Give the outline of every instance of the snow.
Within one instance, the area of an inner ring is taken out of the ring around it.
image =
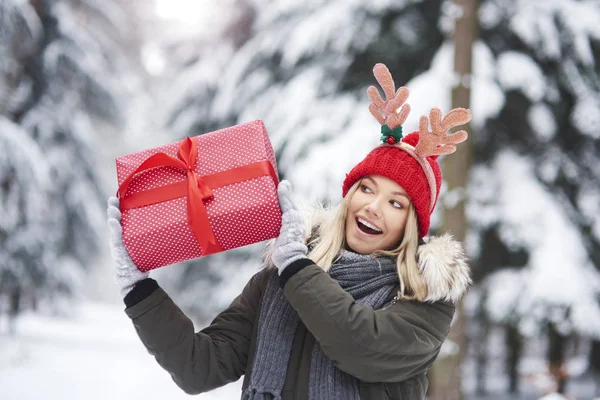
[[[568,398],[560,394],[556,393],[551,393],[549,394],[544,396],[539,400],[568,400]]]
[[[571,120],[574,126],[576,126],[580,132],[596,140],[600,139],[600,96],[589,94],[579,98],[575,106],[571,115]]]
[[[560,6],[560,12],[561,22],[564,22],[568,29],[573,41],[575,54],[580,62],[587,66],[594,66],[596,62],[591,46],[590,39],[600,40],[600,24],[597,23],[600,19],[600,8],[594,6],[591,1],[586,1],[580,2],[576,1],[564,2]]]
[[[524,289],[525,285],[522,274],[520,271],[509,268],[505,268],[490,276],[483,282],[483,286],[487,289],[488,295],[485,301],[485,307],[493,321],[507,321],[514,315],[520,295]],[[487,288],[502,288],[502,290],[490,290]]]
[[[500,223],[499,233],[503,242],[515,251],[522,247],[529,249],[529,262],[522,271],[502,271],[491,275],[488,280],[490,296],[487,311],[499,321],[515,317],[520,318],[519,326],[523,334],[531,336],[539,332],[545,322],[555,322],[566,332],[575,331],[600,338],[600,308],[596,300],[600,290],[600,278],[590,260],[581,234],[569,220],[564,208],[558,199],[538,183],[530,161],[507,149],[498,155],[491,168],[477,167],[472,185],[478,189],[473,192],[472,200],[467,209],[468,216],[477,224],[484,226]]]
[[[283,50],[282,65],[289,67],[296,65],[301,57],[312,56],[328,52],[332,48],[337,52],[342,53],[348,49],[355,35],[354,28],[352,23],[356,11],[343,2],[335,1],[325,3],[320,7],[308,18],[304,18],[297,23],[291,33]],[[377,32],[371,31],[371,41]]]
[[[0,155],[0,164],[4,170],[11,166],[18,166],[17,173],[22,172],[22,181],[32,181],[34,186],[41,191],[46,190],[50,179],[48,175],[48,169],[46,163],[44,162],[43,155],[35,141],[30,138],[20,126],[0,115],[0,139],[3,151]]]
[[[414,78],[405,84],[409,89],[411,93],[407,102],[411,105],[411,112],[404,124],[408,133],[418,129],[418,120],[421,115],[429,115],[429,110],[434,107],[439,107],[444,114],[451,109],[451,95],[452,87],[459,78],[455,76],[452,70],[454,54],[454,45],[447,41],[437,52],[433,59],[430,69]],[[504,105],[504,96],[503,91],[496,80],[496,66],[493,54],[484,42],[477,41],[474,48],[471,84],[473,101],[470,107],[473,117],[472,123],[474,127],[480,127],[484,125],[487,119],[496,117]]]
[[[357,105],[362,104],[362,109],[366,110],[369,104],[365,102],[359,102],[347,95],[347,97],[341,97],[335,102],[321,106],[320,112],[325,114],[329,113],[330,119],[314,119],[305,126],[306,132],[299,135],[309,134],[309,131],[322,131],[323,128],[337,126],[339,134],[333,131],[331,139],[318,146],[309,146],[290,151],[305,151],[307,156],[295,160],[290,157],[283,166],[288,170],[288,177],[294,183],[295,191],[301,201],[323,201],[330,200],[335,203],[341,200],[341,184],[347,172],[373,148],[378,144],[378,135],[366,135],[361,133],[372,131],[376,123],[368,112],[360,113],[356,112],[352,115],[348,115],[348,110],[358,109]],[[351,127],[352,137],[350,132],[345,131],[346,127]],[[321,179],[306,179],[317,176]],[[316,199],[315,195],[323,197]],[[319,113],[316,107],[315,112]]]
[[[479,24],[481,28],[490,30],[498,26],[502,20],[505,16],[507,9],[503,7],[497,2],[489,1],[481,3],[477,11],[478,15]]]
[[[32,6],[27,0],[12,0],[7,2],[2,8],[6,7],[6,14],[0,15],[0,19],[3,24],[3,28],[8,25],[9,26],[15,23],[19,24],[21,32],[27,34],[26,41],[19,44],[25,46],[27,50],[31,50],[32,44],[41,39],[43,35],[43,29],[40,20]]]
[[[20,318],[17,326],[18,334],[12,337],[0,332],[0,384],[3,398],[13,400],[45,399],[50,400],[80,399],[95,400],[120,400],[143,399],[147,400],[190,399],[171,379],[168,373],[162,369],[142,345],[129,319],[123,311],[123,307],[98,303],[84,302],[76,310],[73,318],[26,313]],[[240,398],[242,380],[221,388],[195,397],[202,400],[227,399]]]
[[[198,28],[209,30],[218,18],[220,13],[224,7],[228,7],[233,6],[233,1],[228,1],[219,6],[216,1],[204,1],[196,3],[191,3],[186,0],[155,0],[155,11],[158,16],[162,18],[173,20],[178,24],[194,25]],[[208,33],[201,30],[195,34],[204,35]]]
[[[520,0],[517,5],[522,8],[516,13],[511,22],[512,29],[530,48],[535,50],[541,58],[557,60],[561,57],[561,53],[560,36],[553,20],[554,14],[552,7],[556,6],[557,1],[539,2],[524,1]]]
[[[50,178],[45,160],[37,144],[17,125],[0,115],[0,146],[3,150],[0,154],[0,180],[5,186],[0,189],[3,196],[0,203],[2,218],[0,218],[0,241],[1,245],[0,258],[0,284],[10,284],[12,277],[25,285],[32,282],[34,276],[42,271],[47,271],[49,264],[45,264],[51,252],[49,248],[47,236],[53,234],[52,229],[45,224],[48,213],[47,203]],[[42,272],[43,276],[51,275]],[[30,258],[22,256],[26,253]]]
[[[505,91],[512,90],[518,90],[528,97],[533,102],[539,102],[544,98],[545,90],[547,84],[543,72],[533,59],[527,55],[516,51],[506,51],[499,55],[498,60],[498,79]]]
[[[443,199],[442,199],[444,206],[448,209],[452,209],[458,205],[458,204],[466,199],[465,193],[465,189],[461,187],[456,187],[449,191],[447,190],[443,192]]]
[[[541,142],[548,142],[557,134],[557,127],[552,110],[546,105],[542,103],[538,103],[533,105],[529,110],[527,116],[528,122],[536,136]]]
[[[577,197],[577,203],[578,207],[581,211],[584,216],[591,219],[596,216],[600,215],[600,188],[591,186],[584,186],[578,194]]]
[[[600,36],[600,9],[591,1],[561,0],[533,1],[529,0],[517,0],[518,10],[510,23],[514,32],[543,58],[558,60],[563,55],[561,49],[561,40],[569,40],[573,44],[570,48],[574,53],[577,60],[587,66],[596,65],[591,47],[590,38],[597,40]],[[564,30],[569,34],[566,39],[557,29],[558,24],[562,25]]]

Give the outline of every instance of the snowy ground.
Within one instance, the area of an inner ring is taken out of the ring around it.
[[[8,336],[4,331],[0,336],[0,398],[4,400],[34,400],[38,399],[53,400],[131,400],[135,399],[154,400],[191,399],[173,383],[170,377],[143,348],[121,306],[88,303],[79,308],[76,318],[60,318],[26,314],[18,321],[16,336]],[[223,388],[195,397],[202,400],[235,399],[240,397],[241,380]]]

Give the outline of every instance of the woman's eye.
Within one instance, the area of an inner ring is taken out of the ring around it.
[[[372,193],[372,191],[369,187],[365,185],[361,185],[361,190],[366,193]]]
[[[403,205],[400,202],[393,200],[391,202],[390,200],[390,205],[391,203],[393,207],[401,209],[402,207],[403,209]]]

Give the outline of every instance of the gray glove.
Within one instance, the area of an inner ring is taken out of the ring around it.
[[[109,231],[109,240],[112,258],[115,262],[116,268],[115,281],[120,290],[121,295],[123,298],[132,290],[136,283],[149,277],[149,272],[143,272],[139,270],[132,260],[126,248],[123,243],[121,221],[121,213],[119,207],[119,199],[115,197],[108,198],[107,220]]]
[[[291,183],[285,180],[280,182],[278,189],[279,202],[282,213],[282,225],[279,237],[275,241],[272,257],[273,264],[277,267],[280,275],[284,269],[293,262],[306,257],[308,252],[308,248],[305,244],[306,229],[304,221],[291,197]]]

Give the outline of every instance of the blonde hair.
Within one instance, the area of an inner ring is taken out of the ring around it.
[[[340,203],[329,211],[322,208],[315,213],[310,224],[316,230],[308,243],[310,250],[308,257],[327,272],[336,260],[341,250],[346,247],[345,235],[347,212],[350,200],[359,187],[360,180],[354,183]],[[417,214],[411,201],[408,211],[408,216],[403,237],[399,245],[391,250],[378,250],[372,256],[384,256],[395,257],[400,284],[398,296],[403,299],[424,301],[428,294],[427,287],[420,271],[417,260],[418,235]]]

